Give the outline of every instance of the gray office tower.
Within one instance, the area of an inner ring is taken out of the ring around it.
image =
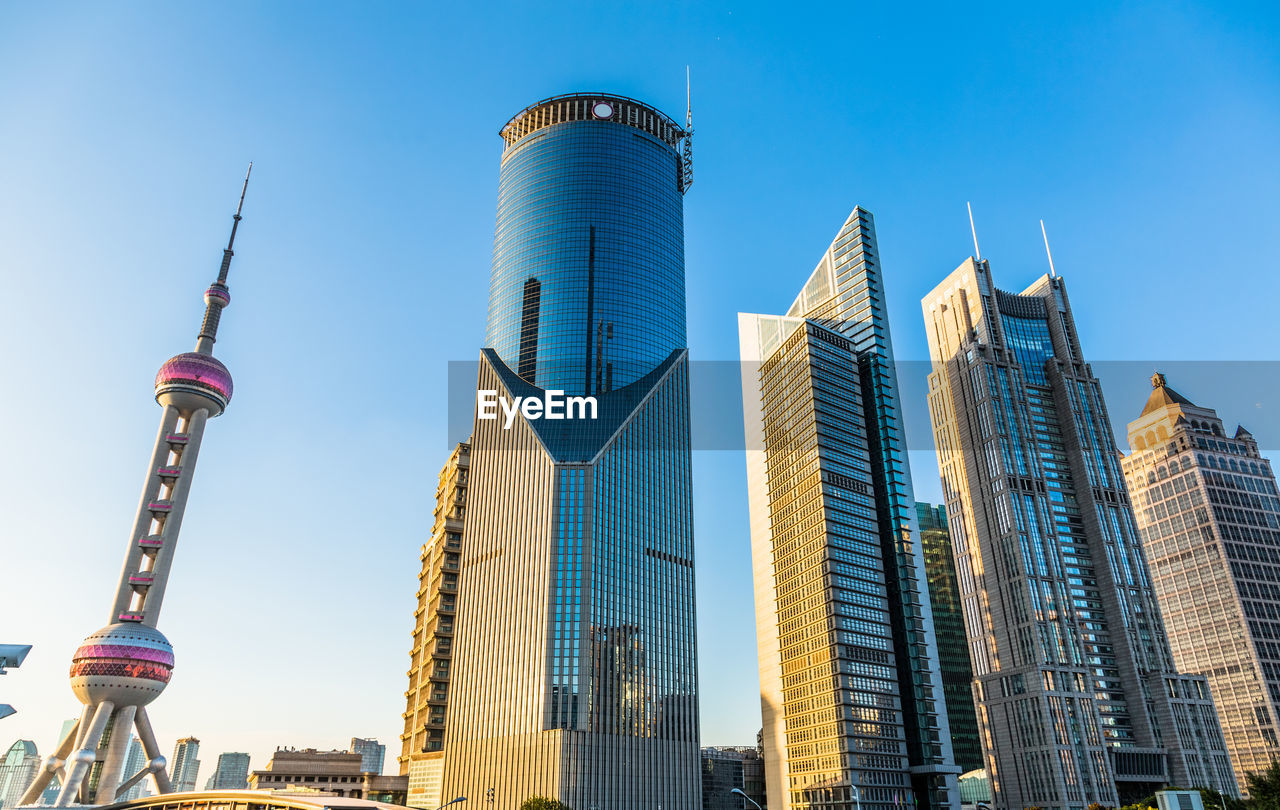
[[[1129,803],[1166,784],[1208,787],[1235,795],[1235,780],[1205,678],[1177,673],[1142,551],[1102,391],[1083,355],[1062,277],[1046,274],[1018,295],[996,289],[987,260],[969,258],[922,300],[932,363],[929,403],[974,677],[974,697],[997,809],[1016,810],[1035,805],[1054,810],[1081,810],[1092,802],[1113,806]]]
[[[443,797],[494,810],[514,810],[531,795],[551,796],[578,810],[695,810],[700,802],[690,443],[682,198],[690,183],[688,131],[650,105],[604,93],[552,97],[523,110],[500,130],[503,141],[486,344],[481,354],[477,402],[490,398],[475,418],[443,767]],[[494,399],[526,403],[510,423],[493,408]]]
[[[885,304],[885,290],[871,213],[854,208],[785,315],[739,314],[757,636],[768,801],[771,810],[881,810],[959,807],[956,775],[926,580],[926,566],[919,539]]]

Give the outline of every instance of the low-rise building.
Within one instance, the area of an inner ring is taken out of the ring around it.
[[[406,802],[408,776],[385,776],[363,769],[362,754],[343,751],[319,751],[315,749],[281,749],[276,750],[264,769],[253,771],[249,778],[249,788],[253,790],[319,791],[339,796],[402,805]]]

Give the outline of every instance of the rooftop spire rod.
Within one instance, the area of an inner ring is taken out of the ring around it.
[[[973,216],[970,203],[967,200],[966,205],[968,212],[974,244],[975,252],[974,257],[975,261],[980,261],[981,257]]]
[[[1050,273],[1051,277],[1056,277],[1056,273],[1044,224],[1043,219],[1041,219],[1040,224],[1050,268]]]
[[[689,65],[686,65],[686,95],[687,103],[686,126],[687,131],[692,129],[691,124],[692,117],[691,108],[691,92],[690,69]]]

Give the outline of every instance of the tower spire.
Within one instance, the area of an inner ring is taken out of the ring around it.
[[[233,247],[239,224],[242,218],[241,214],[253,163],[250,162],[244,179],[227,246],[224,250],[222,261],[216,281],[205,292],[206,310],[195,350],[202,354],[211,354],[216,338],[221,312],[231,302],[229,289],[226,283],[232,258],[234,254]]]

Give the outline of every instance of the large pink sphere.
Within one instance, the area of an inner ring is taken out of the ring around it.
[[[124,622],[110,625],[88,636],[74,654],[70,671],[72,689],[80,700],[87,705],[107,700],[118,706],[130,705],[139,706],[146,705],[162,692],[169,681],[174,664],[173,648],[161,632],[142,623]]]
[[[213,356],[192,352],[188,352],[173,357],[161,366],[155,381],[156,400],[167,405],[166,399],[172,400],[180,407],[198,407],[202,404],[193,398],[211,399],[217,408],[210,408],[214,417],[223,411],[231,399],[233,391],[232,377],[227,368]],[[210,407],[207,402],[202,406]]]

